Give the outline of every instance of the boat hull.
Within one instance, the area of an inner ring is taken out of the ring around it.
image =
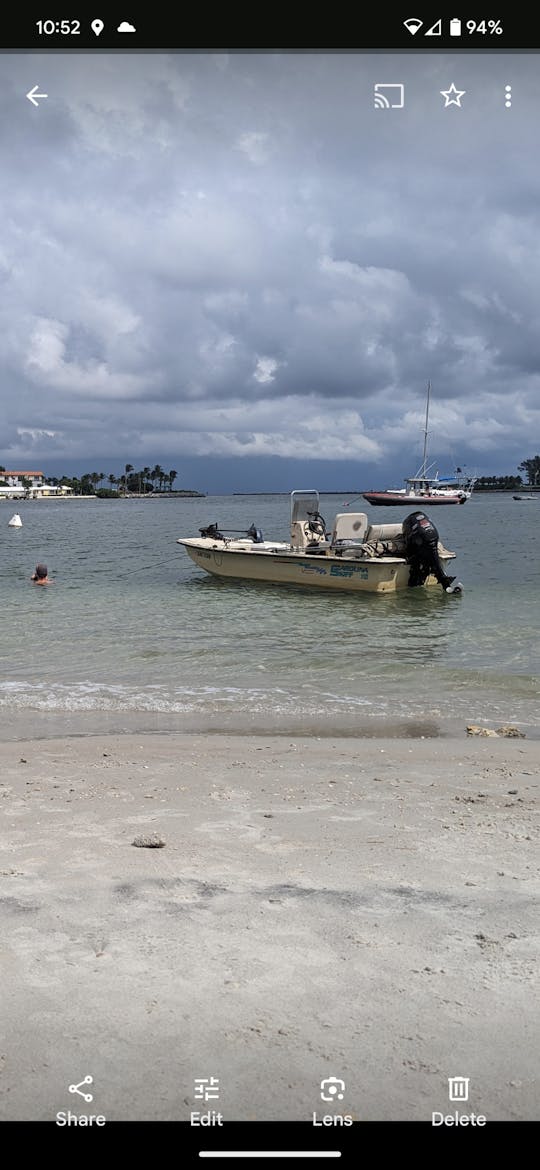
[[[350,592],[392,593],[408,587],[409,565],[401,558],[367,559],[362,560],[335,556],[311,556],[304,554],[276,552],[270,553],[210,547],[203,540],[182,539],[177,542],[182,544],[195,564],[206,572],[219,577],[279,585],[289,585]],[[441,555],[441,561],[445,567],[454,558],[454,554]],[[424,584],[429,586],[438,584],[435,577],[429,576]]]
[[[444,506],[464,504],[468,496],[458,496],[430,495],[418,496],[395,492],[368,492],[363,494],[363,498],[374,506],[395,506],[418,507],[423,508],[437,506]]]

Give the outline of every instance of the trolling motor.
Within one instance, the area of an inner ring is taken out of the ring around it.
[[[224,533],[230,533],[241,534],[249,537],[255,543],[264,543],[264,538],[261,530],[252,524],[248,530],[241,530],[225,529],[222,531],[218,529],[217,522],[204,528],[199,528],[200,536],[218,540],[226,540]]]
[[[438,548],[439,534],[435,526],[423,512],[415,511],[405,518],[402,527],[405,546],[406,558],[410,566],[408,586],[413,587],[423,585],[429,575],[433,574],[447,593],[461,593],[463,587],[461,583],[456,581],[456,577],[449,577],[445,572],[439,556]]]
[[[199,530],[201,537],[221,540],[225,540],[224,535],[218,530],[217,523],[215,523],[210,525],[205,528],[200,528]]]

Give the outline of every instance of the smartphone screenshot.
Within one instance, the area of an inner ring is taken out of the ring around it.
[[[537,530],[540,521],[539,182],[540,39],[511,17],[371,16],[351,29],[244,44],[206,49],[220,34],[203,26],[188,39],[179,17],[169,22],[101,15],[13,17],[0,43],[1,136],[0,529],[3,605],[0,694],[0,1117],[5,1135],[107,1149],[111,1139],[152,1144],[171,1136],[183,1162],[352,1162],[396,1138],[410,1151],[525,1132],[539,1117],[538,919],[539,637]]]

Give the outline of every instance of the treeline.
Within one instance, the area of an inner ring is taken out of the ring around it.
[[[535,456],[522,462],[518,467],[518,471],[524,471],[527,476],[527,483],[532,486],[540,486],[540,455],[535,455]]]
[[[483,476],[477,478],[475,482],[475,490],[509,490],[521,488],[523,484],[522,476]]]
[[[97,493],[105,493],[113,495],[133,493],[144,494],[155,492],[171,491],[178,474],[174,468],[167,472],[158,464],[153,468],[148,467],[138,470],[128,463],[125,467],[123,475],[117,476],[113,473],[96,472],[86,473],[79,478],[63,476],[61,478],[49,477],[49,482],[54,485],[70,487],[76,495],[93,495]]]
[[[477,478],[475,486],[478,490],[510,490],[522,488],[524,483],[521,475],[510,476],[482,476]],[[526,476],[526,484],[533,487],[540,486],[540,455],[527,459],[518,465],[518,471],[524,472]]]

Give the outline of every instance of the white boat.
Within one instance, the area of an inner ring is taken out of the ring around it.
[[[264,540],[261,531],[253,526],[240,536],[236,531],[223,530],[214,524],[200,530],[200,536],[178,539],[196,565],[206,572],[218,577],[346,591],[388,593],[416,585],[432,586],[438,583],[448,592],[461,592],[462,586],[446,573],[449,562],[456,557],[438,541],[438,532],[423,512],[415,512],[401,524],[369,524],[366,513],[338,513],[329,532],[319,510],[319,493],[312,489],[291,492],[290,542]]]
[[[426,507],[463,504],[471,497],[475,482],[475,477],[466,475],[458,468],[454,476],[440,478],[437,472],[433,477],[428,474],[434,465],[427,467],[427,449],[431,383],[428,381],[424,437],[423,458],[421,467],[414,476],[406,479],[404,488],[387,489],[383,491],[370,491],[362,493],[363,498],[375,506],[415,506]]]
[[[536,500],[540,499],[540,491],[535,495],[513,495],[513,499],[516,501],[529,501]]]

